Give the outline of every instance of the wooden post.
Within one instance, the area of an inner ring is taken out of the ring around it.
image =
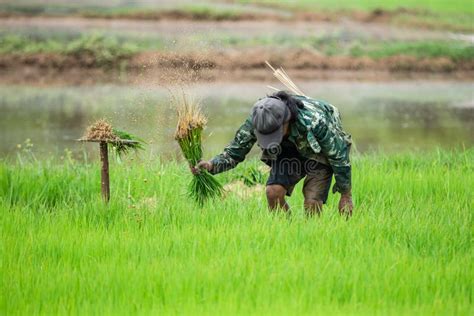
[[[101,188],[102,196],[105,202],[108,203],[110,199],[110,191],[109,170],[108,149],[108,145],[106,141],[101,141],[100,144],[100,158],[102,163],[101,174]]]
[[[81,139],[76,140],[82,142],[92,142],[99,143],[100,147],[100,157],[102,165],[101,168],[101,190],[102,196],[105,202],[108,203],[110,199],[110,188],[109,171],[108,148],[108,144],[109,142],[117,144],[117,143],[126,144],[134,144],[138,143],[137,141],[124,139],[114,140],[90,139],[81,138]]]

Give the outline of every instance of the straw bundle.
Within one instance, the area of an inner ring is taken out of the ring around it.
[[[87,127],[85,135],[84,134],[83,139],[88,140],[111,141],[117,140],[118,139],[116,135],[114,133],[112,125],[104,119],[99,119],[91,125]]]
[[[174,100],[177,108],[178,120],[177,128],[175,133],[175,137],[182,151],[184,156],[191,166],[195,166],[202,158],[202,143],[201,145],[202,132],[207,122],[206,118],[202,113],[198,102],[194,100],[189,100],[183,92],[182,97]],[[207,200],[221,195],[223,191],[222,185],[209,173],[205,170],[200,170],[200,172],[193,177],[188,189],[189,194],[201,207]]]
[[[144,149],[145,142],[141,139],[136,136],[125,131],[120,130],[112,127],[112,125],[104,119],[98,120],[88,127],[85,134],[82,138],[83,140],[94,141],[104,141],[110,143],[116,154],[120,157],[123,155],[128,154],[132,150],[136,151]],[[130,141],[132,142],[123,142],[124,141]]]
[[[297,95],[306,96],[296,85],[290,78],[283,68],[279,67],[281,68],[275,69],[273,66],[272,68],[271,64],[267,61],[264,62],[272,69],[273,73],[274,76],[294,94]],[[279,89],[269,86],[269,88],[273,89],[278,91]]]

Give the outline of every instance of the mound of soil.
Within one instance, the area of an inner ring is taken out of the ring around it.
[[[235,50],[201,53],[145,53],[134,56],[128,65],[129,69],[145,68],[158,68],[183,69],[196,71],[212,69],[219,70],[243,71],[255,69],[266,69],[265,60],[276,65],[281,65],[286,69],[329,70],[384,70],[392,72],[450,72],[458,70],[469,71],[474,70],[474,61],[457,62],[445,57],[435,58],[420,58],[402,55],[376,59],[365,57],[337,56],[323,56],[314,51],[301,49],[274,51],[262,49],[250,49],[248,50]]]
[[[315,51],[302,49],[273,50],[263,49],[248,49],[246,50],[232,50],[172,53],[168,52],[149,52],[137,54],[129,58],[124,58],[105,64],[97,63],[92,56],[52,54],[8,54],[0,55],[0,69],[5,75],[0,77],[1,82],[18,83],[26,81],[39,83],[64,80],[65,77],[71,83],[82,83],[117,80],[134,80],[149,75],[162,81],[173,82],[208,80],[241,80],[271,78],[265,60],[292,72],[292,77],[306,79],[317,78],[337,78],[343,74],[343,79],[375,79],[382,73],[384,77],[396,76],[409,77],[423,75],[434,75],[470,79],[474,79],[474,60],[454,61],[446,57],[434,58],[420,58],[402,55],[376,59],[365,57],[337,56],[324,56]],[[347,78],[346,73],[352,73]]]

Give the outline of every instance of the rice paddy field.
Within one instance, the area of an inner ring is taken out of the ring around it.
[[[131,157],[111,165],[111,202],[107,207],[100,198],[99,163],[91,162],[35,160],[33,155],[23,152],[16,160],[0,161],[0,199],[2,242],[1,252],[2,260],[1,310],[4,315],[61,314],[366,314],[390,315],[411,314],[468,315],[473,313],[473,225],[474,149],[436,150],[425,153],[355,155],[353,160],[355,212],[350,221],[338,215],[336,194],[331,196],[321,217],[305,218],[299,186],[289,201],[293,211],[291,216],[267,212],[263,187],[259,185],[230,190],[222,200],[215,200],[200,208],[187,198],[185,188],[191,176],[185,163]],[[235,184],[248,169],[260,170],[260,163],[255,160],[240,165],[232,171],[217,177],[222,183]]]
[[[474,37],[472,0],[410,0],[308,0],[286,1],[256,0],[1,0],[0,9],[0,315],[474,315]],[[265,61],[284,68],[303,93],[336,106],[341,114],[344,128],[354,139],[351,155],[354,209],[352,218],[341,217],[338,212],[339,194],[331,194],[321,216],[305,216],[301,182],[288,200],[292,213],[268,212],[265,185],[269,170],[258,159],[260,152],[255,145],[244,162],[231,171],[212,177],[206,173],[208,200],[190,196],[195,179],[188,165],[222,152],[249,113],[256,100],[284,86],[274,78]],[[77,142],[82,134],[97,142],[86,130],[95,122],[106,122],[113,135],[146,142],[143,150],[115,155],[112,143],[110,152],[110,203],[103,201],[98,143]],[[193,125],[181,116],[172,96],[177,90],[200,103],[204,119]],[[177,122],[187,132],[177,138]]]

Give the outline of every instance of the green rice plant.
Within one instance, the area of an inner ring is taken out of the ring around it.
[[[104,119],[100,119],[88,127],[85,134],[82,138],[83,140],[92,141],[105,141],[109,143],[117,156],[120,158],[124,155],[128,154],[132,150],[136,151],[143,150],[145,144],[144,140],[136,136],[125,131],[113,128],[111,124]]]
[[[178,122],[175,137],[182,151],[185,158],[191,166],[195,166],[202,158],[202,133],[207,121],[201,110],[198,101],[188,99],[184,93],[181,98],[175,98],[174,102],[177,106]],[[210,173],[205,170],[200,170],[199,173],[195,174],[188,188],[189,195],[201,206],[209,199],[220,196],[223,191],[223,187]]]
[[[264,170],[264,168],[258,167],[254,165],[251,165],[243,170],[239,175],[238,179],[243,181],[245,185],[250,187],[254,186],[258,184],[264,184],[268,176],[268,171]]]
[[[113,132],[115,136],[116,136],[121,140],[128,140],[134,142],[122,142],[112,143],[112,146],[116,154],[120,157],[127,154],[132,150],[135,151],[144,150],[144,145],[146,144],[144,140],[136,136],[125,131],[113,128]]]
[[[320,217],[306,218],[304,212],[303,180],[298,184],[288,201],[292,209],[291,217],[267,211],[264,191],[244,199],[232,190],[218,203],[207,202],[202,212],[190,212],[189,201],[180,197],[181,188],[187,185],[189,170],[184,164],[155,157],[115,169],[111,181],[115,194],[108,206],[103,203],[100,194],[99,162],[78,163],[58,160],[29,160],[22,164],[0,158],[0,216],[2,272],[0,311],[3,315],[114,314],[211,315],[217,312],[228,315],[473,315],[474,250],[472,234],[474,223],[472,192],[474,185],[474,150],[472,146],[464,150],[450,151],[440,150],[353,155],[353,196],[356,207],[350,220],[340,217],[337,210],[338,196],[331,194]],[[234,169],[219,176],[219,180],[236,177],[245,169],[263,164],[256,159],[245,161]]]

